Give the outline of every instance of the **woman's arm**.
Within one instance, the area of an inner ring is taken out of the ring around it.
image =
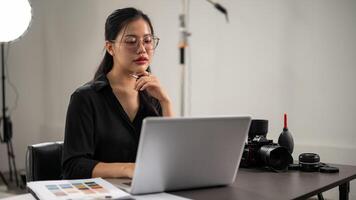
[[[160,102],[162,110],[162,115],[165,117],[173,117],[174,115],[174,114],[171,101],[168,99],[166,100],[161,100]]]
[[[62,162],[63,178],[68,179],[90,178],[93,169],[98,162],[99,161],[94,160],[93,158],[95,146],[94,137],[94,131],[93,123],[94,125],[92,114],[93,112],[89,102],[88,103],[88,98],[83,97],[80,92],[74,92],[71,97],[70,103],[69,104],[66,118],[65,135],[63,149]]]
[[[174,114],[172,104],[170,99],[167,93],[163,88],[160,83],[157,77],[147,72],[146,72],[139,74],[139,78],[136,82],[135,89],[141,91],[146,90],[150,95],[158,100],[161,105],[162,111],[162,115],[165,117],[170,117],[174,116]]]
[[[108,178],[132,178],[135,166],[135,163],[109,163],[99,162],[94,168],[92,172],[92,176],[93,178],[97,177]]]

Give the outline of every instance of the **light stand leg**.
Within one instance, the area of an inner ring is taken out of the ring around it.
[[[9,179],[11,183],[13,181],[12,176],[12,171],[11,158],[11,154],[9,144],[10,143],[6,142],[8,156],[8,160],[9,174]]]
[[[15,159],[15,155],[13,150],[12,141],[12,140],[9,141],[10,153],[8,154],[11,154],[12,165],[13,167],[14,173],[16,184],[16,186],[19,186],[18,176],[17,171]]]
[[[8,184],[2,172],[0,170],[0,177],[3,182],[6,186],[7,188],[8,186]]]

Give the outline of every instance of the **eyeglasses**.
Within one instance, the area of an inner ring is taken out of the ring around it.
[[[132,50],[136,50],[138,49],[140,44],[141,44],[141,39],[136,36],[128,35],[129,36],[125,36],[122,40],[119,41],[115,40],[111,40],[111,42],[121,42],[127,49]],[[146,50],[154,50],[158,45],[160,39],[159,38],[152,35],[147,35],[142,38],[142,42]]]

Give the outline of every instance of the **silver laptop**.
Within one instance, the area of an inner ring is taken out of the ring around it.
[[[244,144],[247,138],[251,118],[247,116],[241,117],[217,117],[195,118],[146,118],[143,122],[136,161],[135,169],[133,179],[109,179],[110,182],[132,194],[138,194],[153,193],[167,191],[224,185],[232,184],[235,180],[239,164],[243,151]]]

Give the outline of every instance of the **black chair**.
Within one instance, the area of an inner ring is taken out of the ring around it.
[[[32,181],[49,180],[59,180],[63,177],[61,175],[62,171],[61,168],[62,154],[63,142],[50,142],[46,143],[35,144],[28,146],[26,157],[26,182]]]

